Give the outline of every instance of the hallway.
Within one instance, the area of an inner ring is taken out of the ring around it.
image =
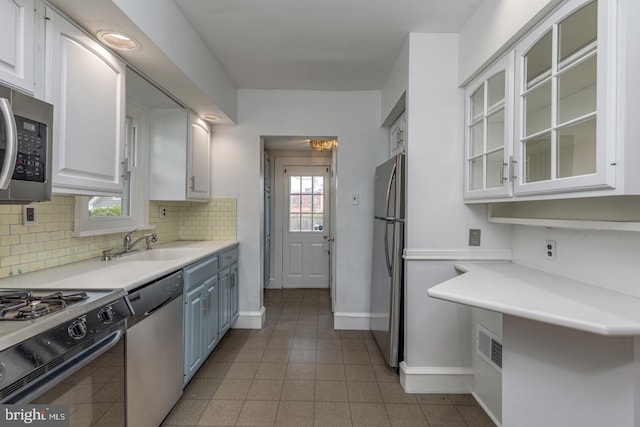
[[[334,331],[329,291],[324,289],[290,289],[285,290],[265,290],[266,323],[262,330],[231,330],[184,391],[183,396],[164,422],[164,427],[183,426],[366,426],[381,425],[408,426],[495,427],[471,395],[404,394],[396,373],[387,366],[371,334],[367,331]]]

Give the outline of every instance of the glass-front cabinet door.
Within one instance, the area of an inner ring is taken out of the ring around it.
[[[477,78],[466,90],[466,155],[465,178],[465,200],[482,199],[511,196],[512,187],[510,180],[510,162],[512,139],[513,107],[513,52],[500,59]]]
[[[607,96],[607,78],[606,19],[606,13],[599,13],[599,7],[604,10],[608,0],[573,0],[566,3],[526,37],[516,48],[516,128],[514,181],[516,194],[538,194],[614,187],[614,180],[612,150],[607,151],[607,143],[614,144],[614,138],[607,138],[606,132]]]

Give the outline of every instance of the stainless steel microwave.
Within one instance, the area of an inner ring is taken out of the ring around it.
[[[0,84],[0,203],[29,203],[35,201],[51,201],[51,157],[53,118],[53,106],[49,104]]]

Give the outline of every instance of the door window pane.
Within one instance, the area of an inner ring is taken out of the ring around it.
[[[541,131],[546,130],[551,128],[551,83],[547,82],[526,95],[524,100],[526,113],[525,118],[525,134],[526,136],[534,134]]]
[[[324,176],[291,176],[289,182],[290,185],[289,194],[290,201],[289,206],[289,232],[302,232],[323,231],[324,205]]]
[[[313,194],[318,194],[322,195],[324,193],[323,188],[323,184],[324,184],[322,176],[314,176],[313,179]]]
[[[596,88],[597,66],[597,57],[593,56],[559,76],[558,81],[558,122],[563,123],[596,111]]]
[[[542,136],[525,142],[524,144],[525,160],[525,182],[534,182],[548,180],[551,178],[551,135],[547,134]]]
[[[313,192],[313,177],[309,176],[302,176],[301,178],[300,176],[301,186],[301,193],[306,194],[312,194]]]
[[[503,150],[498,150],[500,151],[493,152],[487,155],[487,182],[486,184],[487,188],[497,188],[503,186],[503,180],[502,182],[504,166],[503,162],[504,156]]]
[[[558,25],[559,50],[559,69],[562,69],[569,65],[592,50],[596,46],[591,46],[597,39],[597,0],[577,10]]]
[[[539,83],[550,76],[551,72],[552,54],[552,32],[548,31],[527,53],[525,57],[525,75],[526,89],[528,89]]]
[[[290,179],[290,194],[300,194],[301,192],[300,180],[301,176],[291,176]]]
[[[557,173],[558,177],[566,177],[590,174],[596,172],[596,118],[568,127],[558,130],[557,139],[558,137],[557,148],[558,168]]]

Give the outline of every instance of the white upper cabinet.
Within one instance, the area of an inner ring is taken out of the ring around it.
[[[151,149],[150,200],[199,200],[204,201],[210,199],[210,166],[211,162],[210,139],[211,132],[208,124],[191,113],[183,109],[157,109],[150,112]]]
[[[564,2],[514,45],[510,51],[466,87],[466,106],[465,201],[472,202],[548,199],[640,194],[640,151],[636,137],[640,131],[638,94],[640,82],[635,76],[640,63],[637,47],[640,42],[640,30],[635,18],[640,14],[640,3],[636,0],[569,0]]]
[[[47,70],[51,80],[50,91],[50,100],[54,106],[54,128],[52,173],[53,179],[53,191],[58,193],[98,195],[121,194],[123,189],[124,130],[125,116],[125,66],[119,59],[61,16],[49,9],[47,13],[49,27],[47,35]]]
[[[517,158],[515,188],[515,194],[533,194],[574,191],[599,188],[614,188],[615,151],[607,147],[616,143],[615,136],[607,134],[607,113],[613,106],[609,104],[608,93],[614,93],[613,76],[608,76],[608,66],[613,64],[606,46],[610,36],[607,31],[607,1],[574,0],[566,3],[526,37],[516,47],[517,102],[515,154]]]
[[[191,114],[189,116],[189,136],[188,143],[187,176],[189,181],[187,188],[187,199],[191,200],[196,199],[206,200],[210,198],[210,175],[211,157],[210,131],[207,123]]]
[[[35,91],[35,73],[34,62],[36,54],[36,25],[35,0],[0,0],[0,57],[0,81],[11,86],[21,89],[33,95]]]
[[[512,170],[511,166],[513,123],[513,82],[514,56],[512,52],[495,63],[479,76],[466,89],[466,140],[465,185],[465,199],[479,199],[511,196],[513,187],[510,177]]]

